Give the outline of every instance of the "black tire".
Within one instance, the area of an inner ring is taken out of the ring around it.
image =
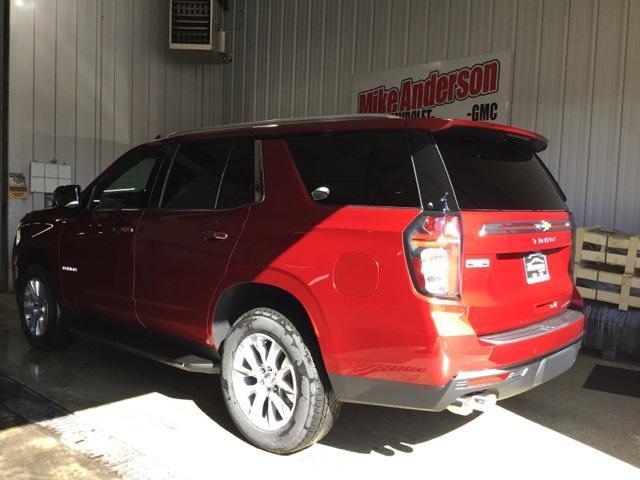
[[[41,350],[49,350],[66,347],[72,343],[74,337],[66,331],[62,312],[53,292],[50,277],[46,269],[39,265],[32,265],[26,269],[24,273],[20,276],[18,284],[18,302],[21,326],[26,339],[35,348]],[[45,294],[46,298],[43,303],[46,305],[46,326],[41,334],[34,334],[30,328],[25,313],[25,303],[24,301],[26,293],[29,288],[29,283],[33,280],[38,281]]]
[[[289,454],[307,448],[328,433],[339,413],[340,405],[333,392],[320,365],[314,359],[303,338],[290,320],[281,313],[268,308],[256,308],[242,315],[234,325],[225,341],[223,346],[221,387],[224,399],[232,419],[239,430],[248,441],[259,448],[278,454]],[[235,392],[232,377],[233,363],[238,347],[245,338],[256,333],[266,335],[275,340],[288,357],[293,368],[297,389],[296,400],[291,418],[282,426],[275,430],[266,430],[259,428],[252,423],[242,410]]]

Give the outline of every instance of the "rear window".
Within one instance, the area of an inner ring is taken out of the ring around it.
[[[515,136],[473,128],[466,128],[435,133],[434,137],[448,171],[460,209],[467,210],[566,210],[563,195],[553,178],[528,142]]]
[[[379,206],[420,207],[420,202],[407,134],[403,131],[376,131],[367,132],[329,133],[291,137],[287,139],[289,148],[300,175],[309,193],[318,203],[330,205],[356,205]]]

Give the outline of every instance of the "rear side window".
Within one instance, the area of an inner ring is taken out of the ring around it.
[[[419,207],[420,202],[407,134],[403,131],[386,132],[382,131],[320,134],[290,137],[287,142],[296,166],[309,194],[320,203],[330,205],[357,205],[380,206]]]
[[[170,169],[163,197],[162,208],[171,209],[186,209],[190,210],[205,209],[214,209],[216,198],[228,156],[234,140],[215,140],[190,142],[182,144]]]
[[[434,138],[440,151],[453,185],[460,209],[465,210],[566,210],[563,195],[553,178],[542,163],[529,143],[515,136],[473,128],[460,128],[460,129],[435,133]]]
[[[235,143],[230,156],[227,167],[224,173],[217,203],[217,208],[222,209],[227,209],[237,207],[254,203],[260,200],[260,194],[256,187],[260,182],[259,173],[256,169],[256,160],[254,150],[254,140],[251,138],[240,138]]]

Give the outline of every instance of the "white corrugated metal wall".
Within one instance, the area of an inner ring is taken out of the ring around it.
[[[9,112],[9,171],[28,174],[29,162],[55,159],[73,165],[74,180],[84,186],[126,148],[166,132],[204,125],[259,119],[349,112],[352,74],[492,51],[514,51],[512,124],[542,132],[552,141],[543,157],[562,185],[579,223],[640,232],[640,4],[638,0],[232,0],[226,21],[233,61],[223,66],[178,63],[167,49],[167,0],[11,0]],[[23,213],[43,206],[42,194],[34,194],[27,200],[9,200],[10,240]]]
[[[640,0],[239,0],[233,0],[226,24],[234,28],[229,40],[233,62],[224,66],[222,121],[228,123],[258,119],[350,112],[351,78],[354,74],[494,51],[514,51],[512,124],[537,131],[551,139],[543,158],[564,189],[579,223],[636,232],[640,231]]]
[[[71,165],[74,181],[85,187],[101,171],[129,147],[168,132],[221,122],[220,96],[222,89],[222,69],[218,66],[179,63],[168,49],[168,0],[12,0],[10,17],[9,139],[9,172],[24,172],[28,178],[30,161],[47,162],[54,159]],[[26,200],[9,200],[9,237],[12,242],[18,221],[27,211],[44,207],[44,194],[34,193]]]

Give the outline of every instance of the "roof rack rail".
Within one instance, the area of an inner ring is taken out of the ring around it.
[[[348,114],[344,115],[332,115],[278,119],[273,119],[251,122],[231,124],[216,126],[204,127],[196,129],[169,133],[165,138],[197,133],[215,132],[245,128],[264,128],[275,127],[281,125],[288,125],[298,123],[315,123],[373,119],[393,119],[400,120],[401,118],[397,116],[385,114]]]

